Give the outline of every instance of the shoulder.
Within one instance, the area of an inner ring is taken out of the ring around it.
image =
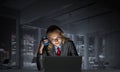
[[[68,40],[63,44],[74,44],[72,40]]]

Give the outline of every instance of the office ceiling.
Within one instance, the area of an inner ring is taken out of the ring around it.
[[[107,14],[110,14],[113,10],[117,10],[119,7],[116,1],[111,1],[97,0],[0,0],[0,6],[1,10],[3,10],[7,9],[6,11],[9,9],[12,9],[7,12],[6,12],[6,16],[10,16],[14,18],[18,17],[16,15],[17,12],[21,13],[20,14],[19,16],[20,20],[20,24],[23,24],[38,27],[42,28],[46,28],[50,25],[56,24],[57,25],[61,27],[67,32],[78,33],[83,31],[87,24],[87,28],[85,29],[91,29],[89,28],[88,27],[88,22],[90,25],[90,20],[94,19],[94,20],[98,18]],[[0,12],[0,15],[5,15],[5,12]]]

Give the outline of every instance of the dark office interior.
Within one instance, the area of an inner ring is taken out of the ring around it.
[[[68,37],[72,40],[74,41],[79,56],[82,56],[82,60],[81,69],[82,72],[119,72],[120,70],[120,57],[119,59],[120,51],[120,20],[120,6],[119,1],[115,0],[108,0],[110,1],[104,0],[0,0],[0,72],[15,72],[19,71],[26,72],[41,72],[37,70],[36,64],[34,60],[34,58],[36,58],[38,47],[39,49],[39,43],[41,39],[41,37],[45,36],[46,30],[48,26],[52,25],[56,25],[63,29],[65,33],[66,37]]]

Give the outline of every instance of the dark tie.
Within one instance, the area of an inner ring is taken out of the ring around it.
[[[57,56],[60,56],[61,52],[59,46],[57,49],[57,54],[56,52]]]

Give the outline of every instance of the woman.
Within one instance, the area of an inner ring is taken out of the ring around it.
[[[46,32],[48,39],[49,37],[50,43],[48,46],[48,52],[47,52],[49,56],[78,56],[78,54],[74,44],[73,41],[68,38],[64,36],[64,32],[57,26],[55,25],[51,25],[53,26],[48,27],[47,32]]]
[[[55,25],[53,25],[49,27],[48,28],[46,33],[49,40],[50,41],[48,45],[46,51],[47,49],[46,53],[47,51],[47,56],[78,56],[78,54],[74,44],[73,41],[68,38],[64,36],[64,32],[57,26]],[[39,51],[41,55],[42,54],[44,53],[44,50],[45,46],[44,48],[45,44],[44,46],[43,42],[41,42]],[[42,69],[40,70],[44,71],[42,60],[41,59],[41,63],[40,63],[42,67]]]

